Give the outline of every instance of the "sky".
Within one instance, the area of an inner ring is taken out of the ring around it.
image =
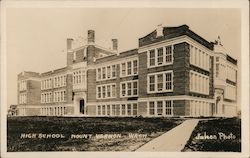
[[[165,26],[179,26],[184,24],[188,25],[190,29],[202,37],[209,41],[214,41],[220,35],[223,46],[227,49],[229,54],[237,59],[239,63],[238,67],[240,71],[241,37],[241,13],[239,9],[192,9],[148,8],[121,8],[117,9],[93,8],[8,8],[6,16],[7,52],[7,104],[17,104],[17,76],[20,72],[25,71],[45,72],[66,66],[66,39],[71,37],[75,39],[81,37],[86,40],[87,34],[87,30],[91,29],[95,30],[96,43],[107,48],[111,47],[111,38],[118,38],[118,43],[119,51],[123,51],[131,49],[138,48],[138,39],[153,31],[157,25],[162,24]]]

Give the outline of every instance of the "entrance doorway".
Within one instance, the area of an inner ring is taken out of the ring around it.
[[[85,103],[83,98],[81,101],[80,99],[80,108],[79,111],[80,109],[80,114],[84,114],[84,105]]]

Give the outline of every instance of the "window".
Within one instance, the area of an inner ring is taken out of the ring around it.
[[[125,115],[126,113],[126,109],[125,104],[122,104],[122,112],[121,110],[122,114],[120,115]]]
[[[106,84],[104,85],[98,85],[96,89],[97,93],[96,94],[96,98],[99,99],[113,98],[116,97],[116,85],[114,84]]]
[[[112,114],[110,115],[116,115],[116,105],[114,103],[112,106]]]
[[[138,64],[137,60],[134,60],[133,63],[133,74],[138,74]]]
[[[155,50],[150,50],[149,53],[149,58],[150,60],[149,59],[150,66],[154,66],[155,64]]]
[[[111,67],[109,65],[107,68],[107,77],[108,79],[111,78]]]
[[[155,106],[154,102],[149,102],[149,115],[155,115],[155,111],[153,110],[155,110]]]
[[[131,109],[131,104],[127,104],[127,115],[130,116],[132,115],[132,109],[131,111],[132,107]]]
[[[204,75],[200,73],[194,71],[190,71],[190,91],[193,92],[204,94],[208,95],[209,93],[209,76]]]
[[[120,105],[118,104],[116,104],[116,115],[120,115]]]
[[[137,96],[138,94],[138,80],[134,81],[126,81],[121,83],[121,97],[128,97]]]
[[[163,74],[158,74],[157,77],[157,91],[162,91],[163,89]]]
[[[172,50],[172,46],[168,46],[164,48],[166,48],[166,56],[165,60],[166,58],[166,63],[171,63],[172,61],[172,54],[173,56]]]
[[[172,112],[172,101],[167,100],[166,102],[165,100],[165,115],[169,116],[167,115],[173,115]]]
[[[127,63],[127,75],[131,75],[132,73],[132,65],[130,61],[128,62]]]
[[[173,90],[173,82],[172,75],[173,71],[167,71],[163,72],[160,72],[156,73],[148,74],[148,91],[149,93],[162,92],[168,92]]]
[[[138,111],[137,108],[138,110],[137,103],[133,103],[133,115],[136,116],[138,112],[136,111]]]
[[[149,77],[149,81],[150,80],[149,82],[150,86],[149,84],[150,88],[150,91],[155,91],[155,76],[153,75]]]
[[[98,80],[101,80],[101,68],[98,68],[97,75],[98,73]]]
[[[106,110],[105,105],[102,105],[102,115],[106,115]]]
[[[124,63],[122,63],[122,75],[120,76],[125,76],[126,74],[126,64]]]
[[[126,61],[128,62],[121,63],[121,72],[120,76],[123,77],[127,76],[136,75],[138,74],[138,60],[136,59],[137,60]]]
[[[207,51],[199,49],[200,48],[194,47],[194,46],[190,44],[190,62],[191,64],[203,69],[209,71],[209,55]]]
[[[106,79],[106,67],[103,67],[102,70],[102,79]]]
[[[97,91],[98,95],[98,98],[101,98],[101,87],[98,87],[98,93]]]
[[[111,87],[110,89],[111,85],[107,85],[107,97],[111,97]]]
[[[163,102],[161,101],[157,101],[157,114],[159,115],[163,115]]]
[[[162,65],[163,63],[163,48],[158,48],[157,51],[157,63],[158,65]]]
[[[112,78],[116,77],[116,65],[112,65]]]
[[[110,115],[110,105],[107,105],[107,115]]]

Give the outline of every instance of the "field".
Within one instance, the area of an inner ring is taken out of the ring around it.
[[[152,139],[157,137],[178,125],[182,123],[183,119],[175,118],[170,119],[166,118],[114,118],[93,118],[83,117],[75,118],[53,117],[9,117],[7,124],[8,128],[7,145],[7,149],[9,152],[24,151],[133,151]]]
[[[241,120],[238,118],[217,118],[219,119],[205,120],[201,120],[196,127],[193,132],[190,138],[183,151],[223,151],[240,152],[241,150]],[[203,135],[207,135],[206,136],[202,138]],[[198,138],[199,133],[201,136],[199,137]]]

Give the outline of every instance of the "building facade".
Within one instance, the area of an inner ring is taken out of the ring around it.
[[[237,111],[237,60],[231,57],[222,45],[219,39],[214,42],[209,42],[195,33],[186,25],[175,27],[164,27],[160,26],[152,32],[145,36],[139,39],[139,44],[138,48],[122,52],[118,52],[118,39],[112,39],[112,49],[107,49],[97,45],[95,42],[95,32],[92,30],[88,30],[88,40],[87,44],[76,47],[73,46],[73,39],[67,39],[67,65],[63,68],[43,73],[29,72],[23,72],[18,75],[18,110],[17,115],[26,116],[34,115],[47,116],[115,116],[134,116],[157,117],[177,117],[182,116],[186,117],[235,116]]]

